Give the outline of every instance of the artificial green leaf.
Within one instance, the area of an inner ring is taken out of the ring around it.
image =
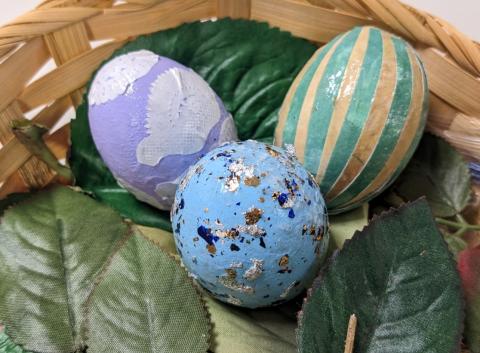
[[[163,250],[174,257],[178,256],[177,252],[174,238],[172,233],[161,229],[149,227],[141,226],[135,226],[138,233],[142,235],[154,243]]]
[[[212,324],[212,337],[211,350],[216,353],[255,353],[259,352],[266,353],[292,353],[296,352],[295,330],[297,326],[296,313],[299,309],[299,305],[295,301],[273,308],[250,310],[228,305],[214,299],[205,293],[205,299]],[[145,236],[170,254],[179,259],[175,246],[173,234],[159,229],[138,226],[137,229]]]
[[[113,257],[107,271],[102,274],[100,283],[96,286],[88,303],[88,353],[116,352],[142,353],[146,352],[169,353],[205,353],[209,347],[210,325],[204,304],[184,269],[173,259],[150,241],[139,235],[133,235]]]
[[[220,97],[234,117],[241,139],[253,138],[271,142],[277,119],[277,112],[291,83],[301,68],[316,50],[314,45],[302,39],[293,37],[288,33],[270,27],[265,23],[251,21],[223,19],[214,22],[210,21],[185,24],[179,27],[147,36],[141,36],[113,54],[114,56],[141,49],[146,49],[171,58],[195,70],[207,81]],[[87,114],[88,110],[87,96],[77,110],[77,117],[72,123],[72,145],[70,159],[70,164],[78,185],[91,192],[100,200],[110,205],[126,217],[139,224],[171,230],[168,213],[156,210],[138,201],[134,197],[119,186],[99,156],[89,130]]]
[[[337,248],[342,248],[345,241],[349,239],[353,236],[356,231],[363,229],[368,223],[369,206],[367,202],[361,206],[351,211],[337,215],[329,216],[330,234],[334,243]]]
[[[0,323],[0,353],[31,353],[26,351],[22,348],[22,347],[13,342],[11,338],[10,338]]]
[[[449,249],[452,253],[457,258],[458,254],[464,250],[468,248],[468,243],[460,236],[458,236],[454,234],[452,234],[447,231],[441,229],[441,231],[447,244],[449,248]]]
[[[290,310],[293,314],[285,313],[283,306],[267,309],[263,309],[251,310],[238,308],[222,303],[208,296],[205,297],[213,325],[213,342],[212,351],[216,353],[293,353],[297,352],[296,348],[295,333],[297,325],[294,311],[287,305],[286,310]]]
[[[171,225],[169,212],[162,211],[142,202],[138,201],[133,195],[123,188],[118,186],[117,188],[108,187],[95,189],[94,195],[98,198],[98,200],[112,207],[123,216],[134,221],[140,221],[140,224],[143,224],[147,226],[157,227],[171,232]]]
[[[472,353],[480,353],[480,245],[478,247],[462,251],[459,255],[458,268],[461,276],[467,302],[466,311],[466,324],[465,333],[464,333],[468,346]]]
[[[350,314],[356,314],[358,321],[355,340],[355,353],[407,352],[412,353],[451,353],[459,350],[462,325],[463,308],[461,286],[455,263],[436,225],[426,200],[419,200],[376,218],[369,225],[347,242],[317,280],[302,310],[299,320],[298,340],[300,352],[343,353]]]
[[[84,337],[80,329],[83,316],[82,306],[92,289],[94,277],[99,273],[113,251],[128,233],[128,228],[114,211],[84,195],[65,187],[58,186],[35,194],[30,198],[5,211],[0,227],[0,321],[8,327],[9,336],[18,344],[29,350],[45,353],[68,353],[81,351],[85,345]]]
[[[453,216],[461,212],[466,206],[469,201],[471,195],[469,170],[468,166],[459,153],[445,141],[439,138],[429,134],[425,134],[416,152],[406,168],[392,188],[396,195],[401,197],[405,201],[412,201],[422,196],[426,196],[434,215],[438,217],[448,217]]]

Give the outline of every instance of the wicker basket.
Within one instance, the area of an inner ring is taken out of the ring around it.
[[[320,45],[340,33],[359,25],[374,25],[388,30],[406,38],[416,47],[426,66],[432,95],[428,129],[448,140],[471,160],[480,161],[480,46],[441,19],[393,0],[130,0],[120,2],[110,0],[45,0],[40,6],[0,29],[0,141],[3,145],[0,151],[0,198],[14,192],[43,187],[55,178],[55,174],[27,150],[11,132],[11,121],[23,118],[28,113],[36,122],[52,128],[70,107],[80,104],[83,87],[99,64],[132,37],[176,26],[184,22],[216,17],[248,18],[267,22]],[[45,137],[48,146],[59,159],[65,158],[69,141],[69,127],[66,125]],[[37,73],[52,58],[57,68],[38,78]]]

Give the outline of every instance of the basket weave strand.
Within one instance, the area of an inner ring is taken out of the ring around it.
[[[299,36],[323,44],[338,34],[359,25],[374,25],[402,36],[413,44],[424,61],[429,79],[432,98],[428,129],[448,140],[470,159],[480,161],[480,55],[480,46],[445,21],[395,0],[157,0],[135,0],[119,3],[109,0],[46,0],[33,10],[0,28],[0,81],[2,85],[0,97],[0,141],[3,146],[0,150],[0,196],[29,187],[39,187],[51,181],[54,176],[20,144],[9,130],[9,122],[14,119],[23,118],[25,113],[47,104],[33,119],[52,128],[67,109],[80,103],[83,87],[99,64],[127,40],[136,36],[176,26],[184,22],[216,17],[248,18],[267,22]],[[64,158],[68,147],[68,126],[45,139],[59,158]],[[55,61],[56,69],[29,83],[32,78],[51,57]],[[105,44],[93,48],[91,42],[98,40],[108,40]]]

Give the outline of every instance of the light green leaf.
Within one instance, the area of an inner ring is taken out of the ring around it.
[[[10,337],[6,333],[4,328],[0,324],[0,353],[31,353],[26,351],[21,347],[13,342]]]
[[[137,225],[136,224],[135,228],[138,232],[140,234],[150,240],[163,250],[169,254],[173,256],[178,256],[177,252],[174,238],[172,233],[158,228],[149,227]]]
[[[400,176],[392,188],[393,192],[405,201],[412,201],[425,195],[433,212],[436,217],[449,217],[454,216],[459,213],[465,208],[469,201],[471,196],[470,175],[468,166],[461,155],[451,146],[443,140],[430,134],[425,134],[416,152],[404,171]]]
[[[468,244],[462,237],[451,234],[446,231],[440,229],[449,248],[452,253],[457,258],[458,254],[462,251],[468,248]]]
[[[142,353],[146,352],[167,353],[204,353],[208,350],[210,334],[210,325],[204,304],[184,269],[175,261],[150,241],[139,235],[131,237],[119,251],[113,256],[112,261],[89,300],[88,309],[88,353],[116,352]]]
[[[212,351],[217,353],[297,353],[295,337],[295,332],[297,325],[295,315],[295,309],[290,305],[265,309],[250,310],[237,308],[220,302],[210,297],[205,297],[213,325],[213,342]],[[292,313],[285,312],[286,309]]]
[[[216,353],[296,353],[295,331],[297,326],[296,313],[299,309],[299,305],[294,301],[278,307],[252,310],[239,308],[217,301],[205,293],[204,297],[212,324],[212,341],[211,350]],[[175,246],[173,234],[159,229],[138,226],[139,231],[163,249],[179,259]]]
[[[355,232],[363,229],[368,223],[369,206],[367,202],[361,206],[349,212],[331,216],[329,217],[330,229],[330,234],[337,248],[342,248],[345,241],[352,238]]]
[[[109,256],[128,232],[128,227],[122,223],[122,218],[109,208],[96,202],[87,196],[64,187],[56,187],[40,192],[6,211],[0,225],[0,319],[8,328],[10,337],[18,344],[26,349],[47,353],[68,353],[81,351],[86,344],[80,328],[83,315],[82,307],[93,286],[93,280],[107,261]]]
[[[420,353],[449,353],[459,351],[463,316],[463,303],[460,281],[453,258],[436,225],[426,201],[420,200],[376,218],[371,224],[348,241],[317,280],[311,293],[304,305],[299,321],[298,341],[301,353],[343,353],[349,317],[354,313],[358,319],[354,353],[380,353],[397,352]]]

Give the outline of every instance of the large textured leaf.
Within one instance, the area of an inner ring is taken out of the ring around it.
[[[426,196],[429,203],[435,216],[440,217],[446,217],[453,216],[461,212],[466,206],[471,196],[470,185],[470,176],[468,166],[459,153],[445,141],[439,138],[429,134],[425,134],[417,150],[409,164],[396,183],[393,188],[394,192],[405,201],[412,201],[422,196]]]
[[[139,235],[131,237],[121,249],[113,256],[112,261],[89,300],[88,309],[88,353],[116,352],[142,353],[146,352],[167,353],[205,353],[209,347],[210,325],[204,304],[184,269],[175,261],[150,241]]]
[[[285,32],[270,28],[267,24],[250,21],[225,19],[214,22],[197,22],[183,25],[177,28],[138,38],[116,52],[114,56],[141,49],[147,49],[161,55],[169,57],[197,71],[212,87],[222,99],[227,109],[233,114],[241,139],[253,138],[271,141],[277,119],[277,112],[290,85],[298,72],[314,52],[315,46],[302,39],[296,38]],[[89,131],[86,96],[84,102],[77,110],[77,117],[72,123],[72,144],[70,164],[75,175],[77,184],[86,190],[93,192],[97,198],[117,209],[124,216],[130,218],[139,224],[170,229],[167,213],[154,210],[150,207],[137,201],[117,184],[99,156]]]
[[[98,203],[87,196],[64,187],[56,187],[49,190],[40,192],[6,211],[0,225],[0,321],[6,325],[10,336],[18,344],[26,349],[46,353],[68,353],[80,351],[84,346],[84,338],[80,329],[82,318],[82,307],[93,286],[93,279],[98,274],[121,239],[127,235],[129,229],[122,222],[121,217],[107,207]]]
[[[299,309],[299,304],[293,301],[278,307],[252,310],[239,308],[219,302],[205,293],[204,297],[213,327],[212,332],[211,350],[216,353],[296,353],[295,330],[297,326],[296,313]],[[173,256],[179,260],[174,241],[173,234],[162,230],[145,227],[136,227],[142,234]]]
[[[480,353],[480,246],[462,251],[459,255],[458,267],[461,275],[467,301],[466,316],[466,323],[465,338],[472,353]]]
[[[303,308],[300,317],[298,339],[301,353],[334,353],[343,352],[349,317],[354,312],[358,318],[354,353],[450,353],[459,351],[462,322],[462,299],[461,286],[455,263],[436,225],[426,201],[420,200],[377,218],[361,232],[357,232],[338,254],[319,278]]]
[[[26,351],[21,347],[12,341],[10,337],[7,334],[1,324],[0,326],[0,353],[31,353]]]

